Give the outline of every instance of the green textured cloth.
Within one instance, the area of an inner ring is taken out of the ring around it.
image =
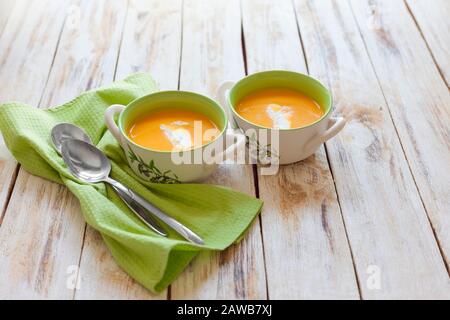
[[[225,187],[203,184],[160,184],[148,183],[141,180],[132,172],[128,165],[123,151],[104,125],[103,116],[105,109],[112,104],[127,104],[136,98],[157,90],[157,86],[149,75],[140,73],[132,75],[107,87],[87,92],[59,107],[43,110],[19,103],[8,103],[0,106],[0,128],[7,147],[24,168],[31,173],[61,184],[65,184],[80,201],[83,214],[88,224],[99,231],[117,263],[136,280],[151,291],[159,292],[169,285],[182,271],[197,253],[203,250],[222,250],[241,238],[261,209],[262,201],[251,196]],[[112,162],[112,177],[130,187],[200,235],[205,241],[205,246],[197,246],[189,243],[168,229],[169,238],[161,237],[150,230],[131,212],[110,187],[103,184],[92,185],[82,183],[72,176],[66,167],[62,159],[53,148],[50,136],[51,128],[60,122],[70,122],[83,128],[99,148],[105,152]]]

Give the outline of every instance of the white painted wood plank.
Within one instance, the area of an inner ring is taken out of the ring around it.
[[[188,0],[184,2],[182,60],[180,79],[180,89],[194,91],[214,98],[216,89],[224,79],[237,80],[245,75],[241,43],[241,25],[239,1],[235,0],[206,1]],[[188,268],[171,286],[171,299],[266,299],[266,287],[262,244],[259,221],[257,219],[241,243],[232,246],[223,252],[217,253],[212,252],[202,253],[192,262]],[[223,185],[254,195],[253,174],[251,165],[223,165],[206,183],[211,183]]]
[[[72,99],[83,92],[95,88],[112,81],[114,75],[117,58],[127,7],[126,2],[121,0],[107,1],[103,0],[99,1],[79,0],[71,6],[71,15],[67,19],[61,37],[61,42],[58,48],[51,74],[48,81],[47,88],[41,102],[41,108],[45,108],[60,104]]]
[[[431,1],[423,0],[407,0],[406,2],[410,9],[425,39],[429,46],[441,72],[445,79],[447,86],[450,86],[450,5],[450,1],[446,0],[435,0]]]
[[[372,1],[369,8],[369,1],[352,1],[351,5],[385,96],[407,159],[424,204],[442,250],[447,266],[450,261],[450,215],[450,180],[448,174],[450,170],[450,146],[449,142],[450,122],[450,92],[442,79],[418,30],[404,3],[399,1]],[[373,23],[367,26],[367,11]]]
[[[0,102],[12,100],[19,100],[33,105],[37,105],[47,78],[49,70],[57,44],[58,39],[68,6],[68,1],[28,1],[20,0],[16,5],[5,27],[0,39],[0,64],[1,72],[0,79],[1,89]],[[49,15],[55,18],[51,20],[46,19]],[[42,45],[47,46],[42,51]],[[28,23],[23,23],[24,19]]]
[[[72,266],[78,266],[85,226],[78,202],[64,187],[31,175],[21,169],[0,231],[0,250],[2,258],[0,262],[0,296],[9,298],[72,299],[75,289],[67,286]],[[54,63],[42,101],[43,106],[56,105],[72,98],[77,94],[89,87],[96,86],[112,80],[126,11],[126,3],[119,1],[85,1],[75,2],[80,10],[79,24],[65,24]]]
[[[282,166],[277,176],[259,176],[260,196],[265,202],[262,214],[262,221],[269,293],[270,299],[291,299],[336,298],[355,299],[359,298],[358,290],[350,252],[332,178],[324,150],[322,147],[317,153],[306,160],[292,165]],[[243,23],[249,73],[270,69],[285,69],[302,72],[306,72],[306,68],[291,1],[255,1],[243,0]]]
[[[88,225],[86,230],[79,270],[80,284],[75,293],[75,299],[90,300],[101,300],[105,299],[109,300],[126,299],[165,299],[167,295],[166,291],[159,295],[154,295],[135,281],[124,271],[117,265],[102,238],[99,232]]]
[[[294,0],[310,73],[331,88],[337,112],[348,118],[348,125],[337,137],[327,142],[327,149],[359,279],[363,299],[378,299],[443,298],[448,290],[447,282],[448,277],[425,212],[410,172],[385,101],[349,6],[345,1],[315,1]],[[376,288],[374,271],[380,270],[380,289]]]
[[[0,34],[2,33],[3,29],[7,22],[11,14],[15,4],[16,4],[16,1],[12,0],[4,0],[0,2]]]
[[[19,173],[6,215],[0,230],[0,295],[1,299],[17,299],[70,298],[74,292],[66,287],[66,283],[70,275],[70,266],[77,266],[80,248],[81,244],[78,227],[84,225],[78,203],[69,193],[67,189],[59,185],[53,184],[31,175],[22,170]]]
[[[149,72],[158,84],[161,90],[176,90],[178,86],[178,82],[181,48],[181,20],[182,0],[169,0],[165,1],[151,0],[131,0],[130,3],[117,70],[116,78],[120,79],[134,72]]]
[[[51,65],[53,54],[56,49],[58,39],[64,19],[65,11],[68,6],[68,1],[60,1],[53,6],[48,6],[48,1],[23,1],[17,1],[4,28],[4,32],[0,33],[0,103],[12,100],[18,100],[37,106],[45,86]],[[0,225],[10,193],[16,178],[17,163],[6,149],[2,137],[0,137]],[[56,17],[51,21],[44,19],[48,15]],[[23,20],[28,22],[24,25]],[[41,45],[45,43],[45,48]]]

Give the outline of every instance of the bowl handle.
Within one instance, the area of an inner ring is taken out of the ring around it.
[[[116,114],[122,112],[125,108],[125,106],[117,104],[113,105],[112,105],[106,109],[104,116],[105,123],[108,129],[119,143],[121,143],[121,134],[119,129],[114,119]]]
[[[314,137],[308,142],[306,144],[304,148],[307,151],[304,153],[311,153],[315,151],[319,146],[321,144],[325,142],[333,137],[343,129],[346,123],[345,117],[331,117],[329,121],[328,129],[324,132]]]
[[[231,110],[231,105],[229,99],[229,92],[231,89],[235,84],[235,82],[227,80],[221,83],[217,90],[216,99],[224,110],[227,115],[228,119],[228,127],[233,129],[237,129],[239,128],[234,119],[233,114]]]

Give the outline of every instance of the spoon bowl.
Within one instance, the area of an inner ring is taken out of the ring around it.
[[[92,183],[98,183],[107,180],[111,169],[111,165],[109,159],[93,145],[84,141],[78,140],[66,140],[62,142],[61,154],[69,169],[76,177],[85,182]]]
[[[88,135],[80,128],[70,123],[60,123],[53,127],[51,134],[52,141],[56,150],[61,154],[62,143],[67,140],[72,139],[80,140],[92,144],[92,142]]]

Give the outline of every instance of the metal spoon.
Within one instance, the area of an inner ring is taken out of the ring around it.
[[[81,140],[65,140],[62,144],[61,152],[64,160],[72,174],[81,180],[91,183],[105,182],[128,194],[133,200],[146,209],[159,219],[165,223],[187,240],[193,243],[201,245],[205,243],[199,236],[182,224],[173,218],[167,215],[158,208],[146,200],[136,193],[119,182],[109,177],[111,169],[111,165],[108,158],[98,149],[94,146]]]
[[[55,148],[61,155],[61,149],[63,141],[70,139],[75,139],[83,141],[87,143],[92,144],[92,143],[88,135],[80,128],[72,124],[68,123],[61,123],[52,128],[51,137]],[[131,210],[133,212],[141,219],[141,221],[158,234],[162,236],[167,236],[167,234],[157,221],[146,213],[148,211],[143,207],[141,206],[135,201],[126,193],[114,186],[113,185],[113,189],[117,192],[119,196]]]

